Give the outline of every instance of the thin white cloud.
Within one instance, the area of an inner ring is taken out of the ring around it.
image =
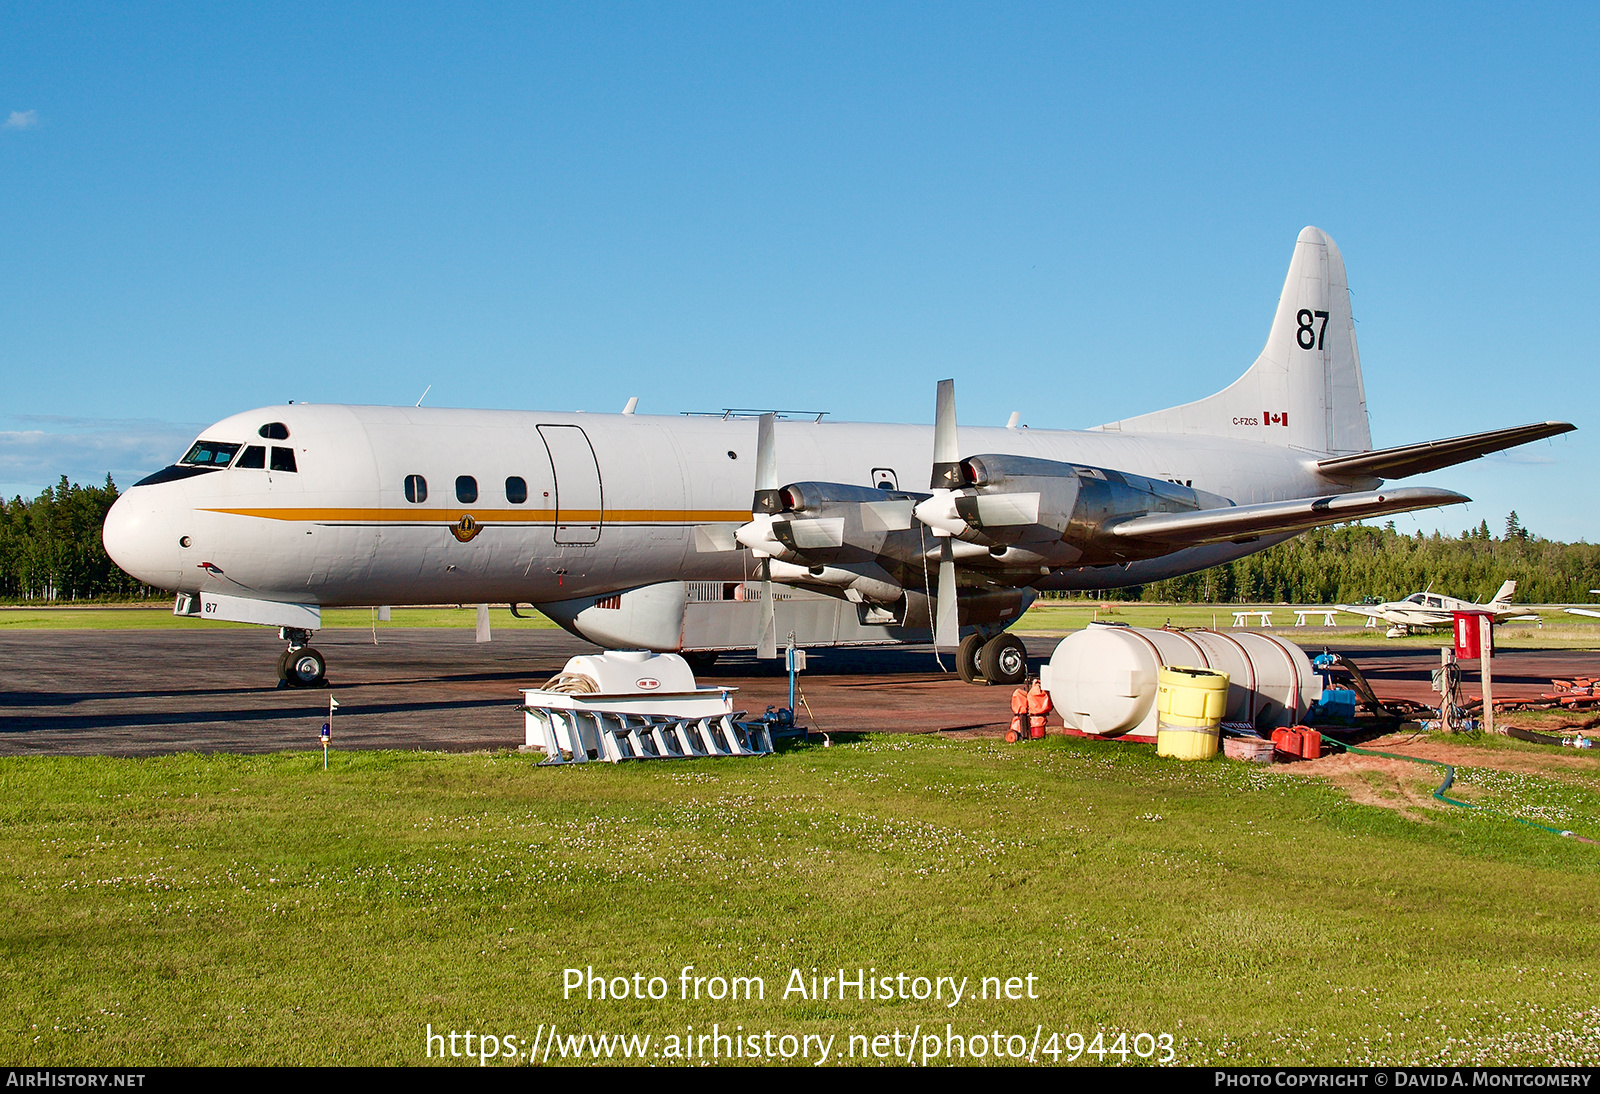
[[[123,424],[117,427],[64,432],[48,432],[37,430],[0,431],[0,484],[4,484],[6,496],[35,496],[46,486],[54,485],[64,474],[72,481],[85,485],[102,485],[108,472],[121,489],[180,457],[195,435],[196,428],[176,423],[146,422]]]
[[[8,129],[24,129],[34,127],[38,122],[37,111],[33,110],[25,111],[11,111],[8,117],[1,127]]]

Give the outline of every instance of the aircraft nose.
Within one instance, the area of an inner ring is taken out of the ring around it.
[[[142,582],[158,588],[177,590],[180,584],[183,548],[180,544],[177,515],[171,506],[163,504],[162,491],[153,487],[132,488],[114,503],[105,520],[102,531],[103,544],[108,555],[120,568]]]

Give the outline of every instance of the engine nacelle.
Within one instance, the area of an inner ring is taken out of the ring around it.
[[[774,513],[760,515],[736,534],[740,541],[775,558],[807,567],[869,563],[885,555],[894,556],[905,552],[905,546],[894,539],[914,538],[912,510],[918,496],[867,487],[821,482],[798,482],[776,490]]]
[[[1041,557],[1048,566],[1089,565],[1138,557],[1145,548],[1115,539],[1108,531],[1116,522],[1154,513],[1185,512],[1231,505],[1229,500],[1185,485],[1112,470],[1021,456],[984,454],[960,460],[959,475],[964,486],[948,493],[947,508],[962,526],[948,529],[961,539],[995,548],[1017,548],[1018,557]],[[937,497],[918,507],[919,516],[933,507]],[[996,560],[1004,564],[1006,551],[995,550]]]

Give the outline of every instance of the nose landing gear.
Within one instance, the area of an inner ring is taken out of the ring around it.
[[[299,628],[280,628],[280,636],[288,642],[289,646],[279,658],[277,664],[280,687],[299,688],[313,688],[325,686],[326,663],[322,653],[309,646],[310,632]]]

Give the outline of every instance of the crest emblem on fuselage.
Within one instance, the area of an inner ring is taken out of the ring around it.
[[[464,543],[470,541],[481,531],[481,527],[470,514],[464,514],[456,524],[451,527],[451,533],[458,541]]]

